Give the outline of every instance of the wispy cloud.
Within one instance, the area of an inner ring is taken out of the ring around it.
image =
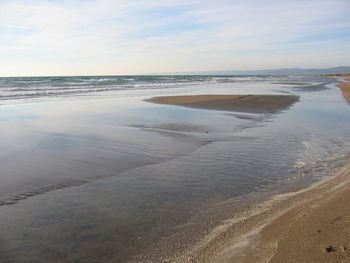
[[[350,58],[350,4],[348,0],[291,0],[279,1],[239,0],[235,1],[223,0],[213,1],[205,0],[121,1],[123,0],[53,1],[25,0],[0,1],[0,75],[47,74],[119,74],[168,71],[237,69],[262,67],[309,66],[330,66],[346,63]]]

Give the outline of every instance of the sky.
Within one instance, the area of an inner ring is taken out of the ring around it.
[[[247,70],[298,67],[303,68],[319,68],[350,65],[350,0],[114,0],[0,0],[0,76],[89,75],[107,75],[226,70]]]

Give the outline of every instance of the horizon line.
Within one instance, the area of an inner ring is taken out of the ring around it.
[[[348,66],[325,67],[315,68],[301,68],[297,67],[271,68],[262,69],[240,70],[229,69],[225,70],[206,70],[190,71],[162,72],[144,73],[136,74],[96,74],[62,75],[18,75],[0,76],[0,78],[5,78],[28,77],[92,77],[103,76],[107,77],[112,76],[143,76],[178,75],[217,75],[214,73],[227,72],[236,72],[237,73],[225,74],[218,74],[221,75],[240,75],[239,72],[243,75],[275,75],[267,73],[263,74],[243,73],[246,72],[273,71],[294,70],[302,70],[306,71],[313,70],[328,70],[342,68],[349,68],[348,72],[341,72],[344,73],[350,73],[350,65]],[[302,75],[321,74],[328,74],[326,73],[297,73]],[[287,75],[293,73],[281,73],[276,75]]]

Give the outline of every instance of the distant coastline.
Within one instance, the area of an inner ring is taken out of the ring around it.
[[[342,74],[350,72],[350,66],[338,66],[340,67],[322,68],[288,68],[272,69],[250,70],[221,70],[213,71],[215,70],[207,71],[201,71],[179,72],[162,72],[146,74],[147,75],[315,75],[338,74]]]

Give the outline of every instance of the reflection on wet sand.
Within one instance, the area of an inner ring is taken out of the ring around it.
[[[3,206],[0,206],[0,262],[125,262],[130,261],[159,262],[174,252],[184,250],[213,227],[234,214],[233,208],[246,203],[243,197],[253,193],[252,198],[281,189],[281,185],[304,185],[316,180],[308,164],[340,149],[346,152],[343,136],[350,133],[343,120],[349,112],[338,101],[338,93],[325,89],[315,104],[312,93],[296,94],[307,97],[279,114],[265,113],[241,113],[222,111],[213,111],[144,102],[137,99],[74,100],[3,107],[0,116],[0,128],[2,132],[0,143],[0,196]],[[299,160],[305,162],[305,175],[292,169]],[[326,165],[317,173],[320,177],[328,171]],[[324,114],[324,108],[330,109],[328,114]]]

